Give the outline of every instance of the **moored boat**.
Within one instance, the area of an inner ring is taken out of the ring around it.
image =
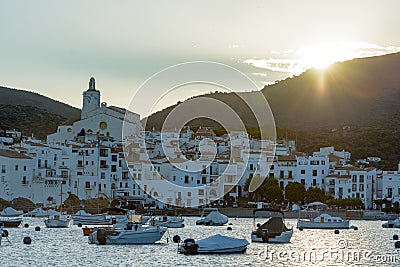
[[[184,227],[184,223],[183,225],[184,220],[183,218],[174,216],[164,216],[160,217],[152,218],[150,221],[150,225],[157,226],[161,226],[169,228],[180,228]]]
[[[397,218],[393,220],[388,220],[388,222],[382,224],[382,227],[385,228],[400,228],[400,217]]]
[[[0,211],[0,217],[14,217],[19,216],[24,214],[25,213],[21,210],[16,210],[11,207],[8,207],[6,208],[2,211]]]
[[[217,234],[201,240],[196,241],[193,239],[185,239],[178,247],[178,253],[187,255],[202,254],[213,254],[236,253],[244,253],[246,250],[249,243],[246,239],[242,239],[225,236]]]
[[[282,211],[273,209],[257,209],[253,211],[253,225],[254,229],[251,233],[251,238],[252,242],[275,243],[289,243],[291,238],[293,234],[293,228],[288,228],[285,224],[284,218],[284,214]],[[260,212],[267,212],[273,214],[280,214],[281,216],[272,215],[264,224],[256,226],[256,214]]]
[[[1,224],[5,225],[3,226],[9,228],[15,227],[19,227],[22,222],[22,218],[21,217],[18,217],[14,218],[0,218],[0,224]]]
[[[62,214],[57,214],[49,216],[49,218],[44,221],[45,224],[47,228],[67,228],[71,227],[72,224],[72,220],[71,216]]]
[[[113,223],[112,217],[110,216],[107,217],[106,214],[97,214],[93,215],[82,210],[77,212],[77,213],[72,215],[73,223],[75,225],[81,224],[84,225],[112,225]]]
[[[142,224],[134,223],[128,223],[124,229],[114,229],[110,230],[99,228],[95,230],[90,234],[88,238],[90,244],[108,245],[115,244],[125,245],[130,244],[151,244],[156,242],[160,240],[168,229],[166,227],[154,226],[143,226]]]
[[[228,217],[218,211],[218,208],[204,208],[202,212],[201,219],[196,221],[196,225],[216,226],[221,226],[227,223],[228,223]],[[206,217],[205,214],[207,211],[211,211]]]
[[[348,220],[343,220],[342,218],[338,217],[332,217],[331,215],[324,213],[313,219],[308,220],[304,219],[298,219],[297,224],[297,228],[301,230],[304,229],[349,229],[350,227],[350,221]]]

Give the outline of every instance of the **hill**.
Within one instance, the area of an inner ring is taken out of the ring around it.
[[[37,107],[41,109],[45,110],[50,113],[56,114],[68,118],[75,118],[80,116],[80,111],[79,109],[58,101],[52,99],[36,93],[23,90],[14,89],[0,86],[0,104],[6,105],[17,106],[24,106]]]
[[[80,110],[78,109],[63,103],[35,93],[22,90],[13,89],[4,87],[0,87],[0,126],[9,129],[14,129],[23,133],[23,135],[29,136],[33,133],[38,138],[44,139],[47,135],[55,132],[58,126],[68,119],[75,118],[79,118],[80,114]]]
[[[267,98],[274,114],[277,125],[298,129],[313,129],[321,127],[337,127],[346,125],[363,124],[392,115],[400,111],[400,104],[398,100],[400,96],[400,53],[382,56],[358,59],[335,64],[325,71],[312,69],[300,75],[266,87],[262,91]]]

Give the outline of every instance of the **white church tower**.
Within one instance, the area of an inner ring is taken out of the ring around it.
[[[89,117],[92,112],[100,109],[100,91],[96,90],[95,85],[95,80],[92,76],[89,81],[89,86],[88,90],[83,93],[83,106],[81,112],[81,119],[85,119]]]

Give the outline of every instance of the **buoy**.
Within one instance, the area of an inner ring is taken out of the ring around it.
[[[9,234],[7,230],[5,228],[2,233],[2,237],[8,237]]]
[[[40,231],[40,227],[38,226],[36,226],[35,229],[35,231]]]
[[[339,230],[337,228],[334,232],[335,234],[339,234]]]
[[[27,245],[31,244],[31,240],[32,241],[30,237],[24,237],[23,242],[25,244],[29,244]]]
[[[231,223],[229,223],[229,225],[234,225]]]
[[[30,227],[29,226],[29,224],[25,223],[24,226],[26,228]]]
[[[258,228],[262,225],[260,223],[257,223],[257,228]]]
[[[180,236],[179,235],[175,235],[173,238],[173,242],[175,243],[179,243],[181,240]]]
[[[299,231],[303,231],[303,228],[299,228]]]
[[[353,226],[355,227],[352,229],[357,230],[358,230],[358,227],[357,226]]]
[[[400,248],[400,241],[396,241],[395,244],[395,248]]]
[[[78,227],[82,227],[82,223],[78,223],[77,225]]]
[[[185,226],[185,224],[182,224],[182,228],[186,227]]]
[[[398,240],[399,238],[400,237],[396,234],[393,235],[393,240]]]
[[[232,227],[227,227],[228,232],[229,231],[232,231]]]

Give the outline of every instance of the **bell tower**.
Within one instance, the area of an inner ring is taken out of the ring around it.
[[[95,80],[92,76],[89,81],[89,86],[88,90],[84,91],[83,96],[83,106],[81,112],[81,119],[85,119],[88,118],[93,111],[100,109],[100,91],[96,89],[95,84]]]

